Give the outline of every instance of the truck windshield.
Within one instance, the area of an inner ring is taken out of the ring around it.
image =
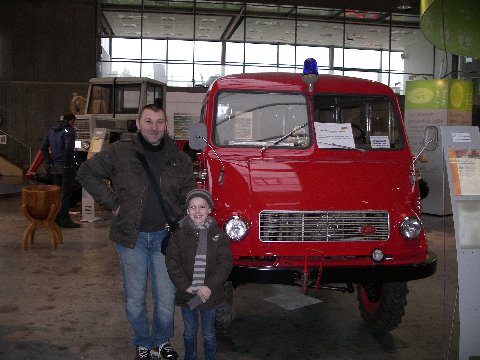
[[[317,145],[321,148],[327,148],[350,147],[358,149],[371,150],[402,149],[404,144],[398,117],[389,97],[382,96],[342,95],[318,94],[313,99],[313,111]]]
[[[304,125],[309,122],[308,108],[306,98],[300,94],[259,93],[223,92],[218,94],[214,130],[214,143],[218,146],[235,146],[258,147],[268,146],[300,148],[307,148],[311,142],[310,127]],[[290,133],[285,139],[280,139]]]

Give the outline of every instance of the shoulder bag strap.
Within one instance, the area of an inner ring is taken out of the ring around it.
[[[160,204],[168,224],[171,229],[172,225],[172,224],[168,217],[168,213],[165,206],[164,202],[159,186],[149,165],[144,155],[139,153],[137,153],[137,155],[141,162],[147,174],[147,176],[154,192],[156,195]]]

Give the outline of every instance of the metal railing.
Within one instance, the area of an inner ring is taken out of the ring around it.
[[[0,144],[0,155],[4,156],[8,160],[15,164],[16,163],[21,163],[22,169],[24,173],[29,167],[32,162],[32,148],[13,136],[0,129],[0,133],[6,136],[7,140],[5,144]],[[25,155],[28,151],[28,161]],[[14,140],[12,142],[8,141],[8,139]]]

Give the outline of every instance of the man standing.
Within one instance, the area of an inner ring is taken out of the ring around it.
[[[133,342],[136,347],[136,359],[150,359],[151,354],[160,355],[165,359],[177,359],[177,354],[170,345],[169,340],[173,335],[174,301],[175,289],[168,275],[165,263],[165,257],[161,250],[162,241],[167,234],[166,223],[176,221],[184,216],[186,194],[195,186],[191,159],[176,148],[175,142],[165,133],[167,126],[166,112],[154,104],[143,107],[136,122],[139,132],[133,139],[119,140],[81,165],[78,172],[78,178],[81,184],[97,202],[113,211],[109,236],[116,244],[123,278],[125,298],[125,313],[133,331]],[[150,276],[153,305],[153,317],[151,333],[149,329],[146,303],[147,293],[147,272]],[[146,160],[157,183],[164,202],[165,213],[142,162],[142,158]],[[106,184],[105,177],[111,180],[111,187]]]
[[[80,225],[72,221],[69,214],[70,201],[75,178],[76,168],[74,151],[75,143],[75,131],[73,127],[76,119],[74,114],[68,112],[57,124],[50,128],[42,144],[40,149],[46,162],[52,166],[53,184],[61,187],[61,206],[55,221],[60,227],[67,228],[78,228]]]

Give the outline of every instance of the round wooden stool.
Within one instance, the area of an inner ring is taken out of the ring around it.
[[[34,237],[35,231],[40,227],[49,230],[53,251],[57,248],[57,243],[63,243],[63,237],[60,229],[54,221],[57,214],[60,209],[61,204],[60,187],[53,185],[31,185],[22,188],[22,210],[24,214],[31,223],[27,228],[24,233],[22,244],[23,249],[29,249],[30,245],[34,243]]]

